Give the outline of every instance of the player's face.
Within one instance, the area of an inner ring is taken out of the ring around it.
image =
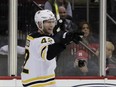
[[[53,30],[55,26],[55,20],[47,20],[43,22],[43,32],[48,35],[53,34]]]

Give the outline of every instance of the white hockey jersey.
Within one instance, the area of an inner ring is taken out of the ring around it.
[[[27,36],[26,46],[25,49],[26,47],[25,52],[25,60],[23,68],[21,75],[22,82],[24,86],[25,87],[55,87],[54,84],[55,84],[54,77],[55,79],[55,75],[54,71],[56,67],[56,61],[54,57],[52,60],[47,60],[46,56],[47,58],[48,45],[53,44],[54,42],[54,41],[51,37],[47,36],[34,37],[32,36]]]

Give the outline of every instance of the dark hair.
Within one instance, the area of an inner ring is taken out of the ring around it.
[[[91,30],[92,29],[90,24],[86,21],[83,21],[79,23],[79,29],[82,30],[84,24],[87,24],[89,28],[90,32]]]
[[[67,0],[63,0],[64,7],[67,8],[68,4],[68,1]],[[61,3],[57,0],[58,5],[61,6],[63,4]]]
[[[83,28],[84,23],[85,24],[87,24],[89,28],[88,28],[90,33],[89,36],[92,36],[93,34],[91,25],[86,21],[85,20],[79,23],[79,28],[81,32]]]

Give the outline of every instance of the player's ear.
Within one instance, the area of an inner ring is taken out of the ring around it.
[[[43,29],[42,28],[42,23],[40,22],[38,22],[39,28]]]

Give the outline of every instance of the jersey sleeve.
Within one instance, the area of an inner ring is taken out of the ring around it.
[[[66,47],[64,45],[57,43],[55,43],[48,46],[47,56],[47,59],[50,60],[57,56],[57,55],[63,51]]]

